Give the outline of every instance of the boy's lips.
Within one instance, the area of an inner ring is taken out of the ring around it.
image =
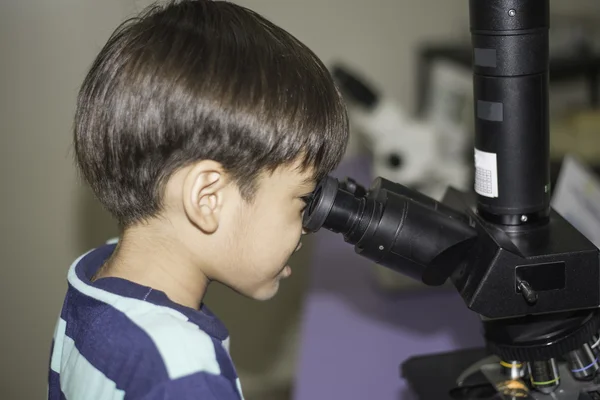
[[[292,270],[290,266],[288,265],[286,265],[282,271],[282,275],[285,279],[285,277],[289,277],[292,273]]]
[[[289,277],[291,275],[292,271],[291,267],[289,265],[285,265],[282,271],[281,272],[281,276],[285,277]],[[295,250],[294,249],[294,253],[300,250],[302,246],[302,242],[299,242]]]

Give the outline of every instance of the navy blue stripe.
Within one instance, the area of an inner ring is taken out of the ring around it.
[[[50,356],[48,362],[48,370],[51,371],[51,367],[52,357],[54,350],[55,343],[55,339],[53,338],[51,343],[50,350]]]
[[[199,372],[167,383],[156,388],[143,399],[146,400],[163,400],[167,399],[188,400],[240,400],[240,396],[235,388],[232,388],[229,380],[222,376]],[[126,395],[125,400],[132,399],[129,395]]]
[[[70,284],[68,284],[68,288],[67,292],[65,296],[63,307],[62,306],[60,318],[61,318],[66,321],[66,313],[68,308],[70,304],[72,304],[69,300],[70,295],[73,290],[74,290]]]
[[[217,361],[220,367],[221,373],[224,377],[228,379],[232,385],[234,389],[237,389],[236,381],[238,377],[231,359],[229,355],[225,349],[220,341],[213,339],[213,343],[215,350]]]
[[[54,371],[50,370],[49,372],[48,385],[48,400],[61,400],[65,395],[61,396],[62,394],[60,384],[60,378],[58,373]]]
[[[169,379],[161,355],[149,336],[120,311],[100,301],[74,290],[70,290],[69,301],[71,305],[67,310],[65,317],[66,323],[66,335],[73,340],[78,351],[97,369],[110,379],[115,382],[117,387],[132,396],[142,396],[153,386],[162,381]]]

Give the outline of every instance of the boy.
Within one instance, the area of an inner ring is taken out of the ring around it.
[[[338,164],[344,152],[349,131],[344,104],[326,68],[310,50],[285,31],[250,10],[222,1],[188,0],[155,7],[117,29],[94,62],[79,92],[74,128],[74,142],[79,169],[101,203],[118,221],[122,232],[118,243],[96,248],[75,261],[68,273],[69,287],[54,336],[49,375],[49,399],[240,399],[243,395],[228,350],[227,328],[201,303],[210,281],[219,281],[246,296],[263,301],[276,295],[280,279],[292,274],[285,262],[300,245],[304,198],[314,190],[315,184]]]

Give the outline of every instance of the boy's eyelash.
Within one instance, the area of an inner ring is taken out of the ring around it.
[[[310,195],[301,196],[300,199],[304,202],[304,206],[302,208],[302,212],[306,208],[312,199],[312,194],[308,194]]]
[[[303,196],[300,197],[302,201],[304,201],[305,204],[307,204],[311,201],[312,197],[312,194],[307,195]]]

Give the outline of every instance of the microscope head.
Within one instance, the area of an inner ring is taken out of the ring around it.
[[[600,277],[599,250],[582,234],[552,209],[548,218],[533,224],[521,225],[501,225],[490,222],[477,212],[472,195],[450,188],[441,203],[403,185],[378,177],[367,190],[349,178],[341,182],[329,175],[318,184],[305,211],[303,225],[306,232],[315,232],[323,228],[342,235],[345,241],[353,246],[358,254],[372,261],[431,286],[441,285],[450,279],[469,308],[487,320],[507,320],[512,318],[594,308],[600,304]]]

